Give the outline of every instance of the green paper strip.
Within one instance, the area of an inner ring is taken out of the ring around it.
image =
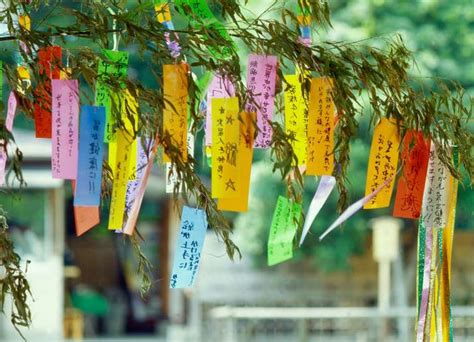
[[[232,54],[232,50],[235,50],[235,45],[232,39],[228,33],[225,27],[214,15],[205,0],[176,0],[174,3],[179,12],[190,20],[192,26],[197,29],[201,29],[203,26],[210,30],[217,32],[219,35],[227,44],[223,44],[217,49],[208,46],[209,51],[213,57],[220,59],[228,59]],[[231,43],[231,47],[227,46]]]
[[[272,220],[268,244],[268,265],[271,266],[282,262],[291,259],[293,255],[293,242],[296,232],[298,226],[298,222],[301,217],[301,206],[297,203],[292,202],[283,196],[279,196]]]
[[[112,109],[118,109],[119,105],[119,101],[112,101],[112,99],[118,99],[118,92],[110,88],[109,82],[119,81],[120,88],[125,88],[125,83],[124,81],[127,75],[128,63],[129,59],[128,52],[121,51],[117,51],[102,49],[103,57],[100,59],[98,67],[98,74],[96,82],[95,99],[95,106],[104,106],[106,109],[106,121],[104,139],[106,143],[113,140],[113,129],[116,119],[120,115],[119,111],[115,110],[116,115],[112,115]]]

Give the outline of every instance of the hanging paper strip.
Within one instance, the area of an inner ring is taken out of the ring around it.
[[[268,243],[268,265],[271,266],[282,262],[291,259],[293,255],[293,240],[297,230],[299,221],[301,217],[301,208],[300,204],[293,202],[282,196],[279,196],[272,220]]]
[[[237,167],[237,158],[239,143],[240,128],[239,115],[239,104],[237,96],[230,98],[218,98],[212,99],[212,131],[213,135],[212,154],[212,198],[229,198],[236,197],[240,190],[238,187],[239,170]]]
[[[4,185],[5,183],[5,172],[7,160],[8,156],[6,150],[6,145],[4,139],[0,140],[0,186]]]
[[[212,98],[229,98],[235,96],[235,90],[234,86],[228,77],[217,74],[218,75],[214,75],[208,87],[207,94],[207,106],[205,130],[205,142],[208,147],[212,144]]]
[[[37,138],[52,138],[51,109],[51,79],[60,79],[60,75],[62,52],[61,46],[49,46],[38,50],[38,69],[40,79],[34,93],[35,97],[34,108],[35,130]]]
[[[108,229],[113,230],[121,229],[124,221],[124,216],[126,200],[126,193],[127,185],[130,173],[130,160],[132,152],[131,148],[133,144],[132,138],[122,129],[118,129],[116,133],[117,136],[116,141],[117,145],[116,156],[116,171],[114,175],[112,192],[110,206]]]
[[[319,238],[320,241],[326,237],[332,231],[351,217],[358,211],[367,203],[369,202],[387,186],[393,181],[394,175],[393,178],[387,179],[384,184],[381,185],[371,193],[368,195],[355,202],[346,209],[336,220]]]
[[[184,63],[179,64],[163,65],[163,88],[164,98],[163,121],[163,128],[164,134],[169,136],[171,144],[179,149],[183,161],[187,161],[187,133],[188,97],[188,82],[189,66]],[[165,163],[171,162],[170,158],[165,151],[163,159]]]
[[[225,59],[230,57],[235,46],[232,39],[228,33],[225,27],[213,14],[208,5],[206,0],[175,0],[174,3],[179,12],[190,19],[192,25],[198,30],[205,26],[206,30],[212,31],[212,35],[219,35],[223,42],[223,44],[217,48],[212,47],[208,47],[210,54],[217,59]],[[224,44],[225,41],[228,44]]]
[[[298,74],[294,75],[286,75],[285,78],[287,85],[284,96],[285,108],[285,132],[296,139],[290,143],[298,160],[298,165],[306,165],[307,143],[308,106],[306,99],[303,96],[302,84],[301,79],[302,75]]]
[[[157,21],[161,23],[167,22],[171,21],[171,12],[169,6],[169,1],[167,0],[154,0],[154,4],[156,16]]]
[[[218,209],[226,211],[244,212],[248,210],[250,180],[252,164],[254,140],[255,128],[254,124],[255,120],[255,113],[242,112],[241,115],[239,144],[237,154],[237,169],[239,170],[236,187],[238,190],[235,197],[227,198],[220,198],[218,201]]]
[[[102,49],[103,58],[99,59],[95,93],[95,106],[104,106],[106,109],[106,125],[105,129],[104,142],[108,142],[114,139],[114,132],[115,118],[120,117],[120,102],[116,93],[116,91],[111,91],[117,81],[121,88],[125,87],[124,81],[127,75],[128,62],[129,60],[128,52],[121,51],[117,51]]]
[[[384,208],[389,206],[395,180],[394,176],[397,171],[399,148],[400,141],[397,124],[394,120],[383,118],[375,128],[373,136],[368,167],[365,194],[368,195],[375,191],[380,185],[385,183],[388,179],[392,179],[385,188],[364,205],[364,209]]]
[[[170,282],[170,288],[185,288],[193,285],[199,268],[202,250],[208,225],[205,211],[200,209],[196,209],[184,206],[182,212],[180,229],[177,241],[173,265]]]
[[[302,0],[304,1],[299,1],[298,6],[298,14],[297,18],[299,27],[300,34],[299,38],[299,42],[306,46],[310,46],[312,42],[311,35],[311,26],[312,20],[310,10],[310,6],[308,1]]]
[[[253,54],[248,56],[247,85],[248,100],[246,106],[246,111],[257,113],[257,119],[258,133],[255,142],[255,148],[269,148],[272,136],[272,129],[269,121],[272,120],[274,109],[275,89],[277,65],[278,61],[276,56],[264,55],[257,55]]]
[[[68,179],[76,179],[77,174],[78,150],[78,133],[79,105],[78,80],[59,80],[53,79],[52,82],[52,117],[53,121],[52,138],[52,157],[51,161],[53,178]]]
[[[422,215],[424,223],[427,227],[435,227],[440,228],[445,226],[447,222],[448,210],[449,172],[448,168],[442,163],[437,154],[435,144],[431,144],[430,156],[429,160],[425,186],[424,191],[422,207]]]
[[[308,138],[306,174],[319,176],[326,175],[332,175],[334,164],[334,121],[335,107],[332,95],[332,79],[325,77],[311,79],[311,84],[308,119]]]
[[[173,165],[173,163],[166,163],[165,184],[166,182],[166,193],[174,193],[176,186],[179,193],[183,192],[184,184],[179,178],[176,169]],[[194,135],[190,132],[188,132],[187,139],[188,155],[194,156],[194,150],[195,140]]]
[[[77,179],[77,184],[74,199],[74,206],[99,206],[101,197],[102,168],[103,152],[103,139],[105,123],[105,107],[82,106],[80,121],[79,142],[79,153]]]
[[[424,139],[422,132],[410,130],[406,134],[403,140],[403,149],[402,153],[403,167],[403,173],[399,180],[396,194],[393,215],[397,217],[416,219],[420,217],[426,176],[430,151],[430,139]]]
[[[127,221],[123,229],[123,233],[128,235],[132,235],[135,229],[136,224],[138,219],[138,216],[144,196],[149,177],[151,173],[154,163],[157,148],[158,140],[156,139],[151,143],[150,154],[146,166],[143,172],[143,175],[130,210],[128,213]]]
[[[99,224],[100,222],[100,210],[99,206],[74,206],[74,212],[75,228],[76,236],[80,236]],[[72,192],[76,194],[76,186],[77,182],[73,180],[71,182],[72,188]],[[104,115],[105,118],[105,112]]]
[[[312,200],[307,213],[300,240],[299,245],[302,245],[306,236],[310,230],[311,226],[319,212],[326,202],[329,196],[334,188],[336,181],[335,177],[331,176],[322,176],[316,192]]]
[[[7,115],[5,125],[8,131],[12,132],[13,128],[14,118],[15,118],[18,101],[16,95],[14,91],[11,91],[9,95],[8,102]]]

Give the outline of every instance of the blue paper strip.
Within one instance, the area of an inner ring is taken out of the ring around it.
[[[199,266],[201,253],[208,224],[206,215],[203,210],[184,206],[181,219],[180,230],[178,237],[174,260],[173,269],[170,281],[170,288],[184,288],[193,286]]]
[[[79,145],[78,168],[77,180],[74,201],[74,206],[100,206],[103,152],[103,142],[106,116],[105,115],[105,107],[91,106],[82,106],[81,110],[79,136]]]

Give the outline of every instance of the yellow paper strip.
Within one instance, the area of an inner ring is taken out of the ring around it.
[[[113,230],[121,229],[123,224],[125,208],[126,192],[130,169],[131,148],[134,142],[124,130],[120,129],[116,133],[116,168],[113,181],[113,186],[110,205],[110,211],[109,216],[108,229]]]
[[[303,98],[302,85],[300,81],[301,74],[297,74],[295,75],[286,75],[285,78],[287,85],[284,96],[285,108],[285,132],[295,137],[296,140],[291,143],[295,154],[298,160],[298,165],[302,165],[306,164],[307,132],[307,126],[308,112],[307,101]]]
[[[399,148],[400,141],[397,124],[394,120],[390,120],[383,118],[377,126],[374,131],[371,148],[368,167],[365,194],[367,195],[371,193],[387,180],[391,179],[388,185],[381,191],[370,201],[364,205],[364,209],[384,208],[389,206],[395,180],[395,176],[398,162]]]
[[[332,175],[334,164],[334,118],[335,106],[332,97],[332,81],[330,78],[322,77],[320,78],[313,78],[311,84],[308,120],[308,145],[306,174],[318,176],[327,175]]]
[[[237,96],[228,98],[213,98],[212,101],[212,153],[212,198],[228,198],[237,197],[238,193],[237,184],[240,172],[237,167],[237,160],[240,128],[239,115],[239,104]]]
[[[156,5],[155,6],[155,10],[157,21],[160,23],[167,22],[171,21],[171,14],[169,6],[167,3],[162,4]]]
[[[163,78],[164,82],[163,86],[164,98],[163,123],[163,130],[165,134],[170,136],[172,144],[180,150],[183,161],[187,161],[187,119],[188,105],[187,101],[188,95],[188,64],[163,65]],[[169,157],[165,152],[163,162],[172,162]]]
[[[254,141],[256,117],[255,113],[242,112],[241,115],[240,129],[239,148],[237,158],[237,167],[239,171],[237,188],[238,192],[237,196],[232,198],[222,198],[218,200],[218,209],[226,211],[244,212],[248,210],[250,179],[253,154],[253,145]]]

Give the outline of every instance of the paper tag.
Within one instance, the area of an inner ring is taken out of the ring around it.
[[[241,115],[240,129],[239,146],[237,158],[237,169],[239,170],[236,187],[238,190],[237,196],[230,198],[222,198],[218,199],[218,209],[226,211],[244,212],[248,210],[250,180],[252,164],[253,152],[255,129],[254,125],[255,119],[255,113],[242,112]]]
[[[375,128],[373,136],[368,167],[365,194],[368,195],[374,192],[380,185],[385,183],[387,179],[392,179],[384,189],[364,205],[364,209],[384,208],[389,206],[395,180],[394,176],[397,171],[399,148],[400,141],[397,124],[394,120],[389,120],[384,117]]]
[[[274,110],[274,105],[275,89],[277,65],[278,61],[276,56],[264,55],[255,55],[253,54],[248,56],[247,85],[247,91],[249,98],[246,105],[246,112],[257,113],[257,125],[259,130],[255,142],[255,148],[269,148],[272,137],[272,129],[269,123],[272,119]]]
[[[5,125],[8,131],[12,132],[13,128],[13,124],[16,112],[17,106],[17,99],[14,91],[11,91],[8,100],[8,104],[7,115]]]
[[[239,171],[237,167],[237,160],[240,128],[239,117],[239,105],[237,96],[230,98],[216,98],[212,99],[212,131],[213,135],[212,154],[212,198],[222,198],[237,197],[239,189],[237,187]]]
[[[268,265],[271,266],[282,262],[291,259],[293,255],[293,241],[298,225],[298,221],[301,217],[301,206],[298,204],[290,201],[286,198],[282,196],[279,196],[273,216],[268,243]]]
[[[170,288],[182,288],[191,287],[194,283],[199,267],[201,255],[208,223],[205,211],[184,206],[181,218],[180,231],[178,236],[174,259],[170,282]]]
[[[316,192],[312,200],[307,214],[299,244],[301,246],[303,243],[305,238],[311,227],[311,226],[319,212],[326,202],[334,187],[336,183],[336,179],[332,176],[322,176]]]
[[[423,197],[422,210],[422,216],[424,223],[427,228],[443,228],[446,224],[447,220],[448,208],[449,179],[450,173],[447,167],[442,163],[437,154],[435,144],[431,144],[430,154]]]
[[[52,149],[52,172],[53,178],[68,179],[76,179],[77,174],[78,150],[78,131],[79,105],[78,80],[58,80],[54,79],[52,82],[52,92],[53,102],[52,106],[53,116]]]
[[[430,151],[430,143],[429,139],[424,139],[422,132],[409,130],[406,134],[403,140],[403,147],[402,156],[404,163],[402,175],[399,180],[396,193],[393,215],[397,217],[416,219],[420,217],[426,176]]]
[[[173,193],[177,183],[180,183],[178,190],[179,193],[183,192],[183,183],[178,178],[177,172],[176,172],[175,168],[172,163],[166,163],[165,179],[166,185],[166,193]],[[194,146],[195,142],[194,135],[190,132],[188,132],[187,138],[188,154],[192,156],[194,155]]]
[[[214,75],[208,87],[207,94],[207,109],[206,113],[205,134],[205,140],[206,146],[210,146],[212,143],[212,98],[229,98],[235,96],[235,89],[233,83],[226,77],[218,74]]]
[[[163,121],[163,128],[164,134],[169,134],[171,143],[180,150],[183,162],[187,160],[187,145],[186,143],[187,137],[188,95],[188,79],[189,65],[181,64],[163,65],[163,88],[164,98]],[[171,162],[170,158],[165,152],[163,159],[164,163]]]
[[[334,122],[335,106],[332,97],[332,79],[323,77],[312,79],[311,85],[309,106],[308,123],[308,136],[307,165],[306,174],[318,176],[327,175],[332,175],[334,164]]]
[[[285,132],[295,138],[295,140],[291,142],[294,152],[298,160],[298,165],[306,165],[307,143],[308,104],[306,100],[304,99],[302,89],[302,84],[300,81],[300,74],[295,75],[286,75],[285,78],[287,85],[284,96],[285,106]]]
[[[74,206],[99,206],[101,197],[102,166],[103,156],[103,139],[105,123],[105,107],[82,106],[80,121],[79,160],[78,164],[77,183],[74,199]]]

